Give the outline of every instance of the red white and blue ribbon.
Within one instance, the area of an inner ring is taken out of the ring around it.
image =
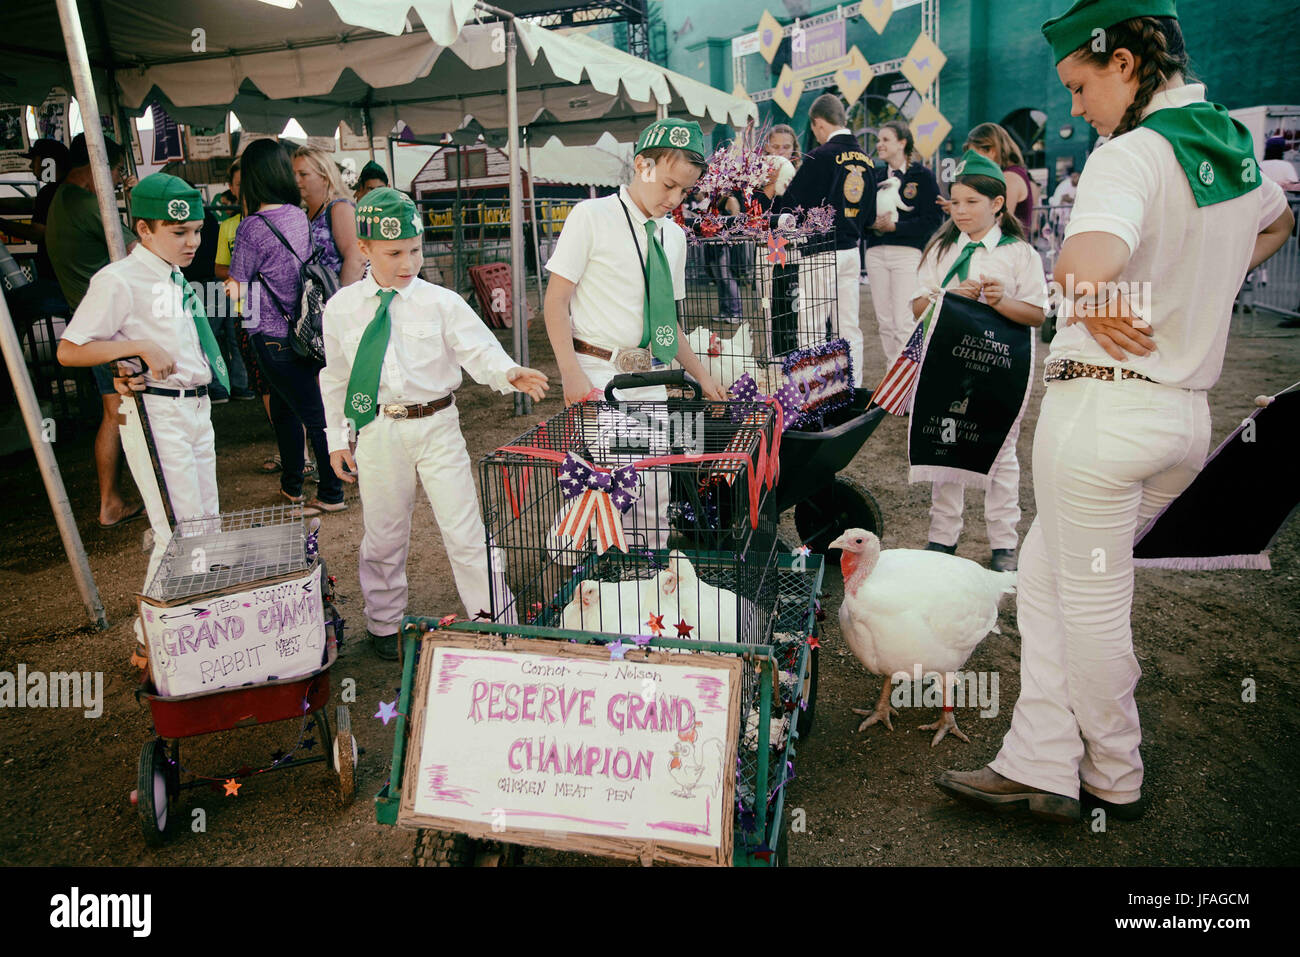
[[[636,502],[637,476],[635,466],[630,464],[606,473],[570,452],[565,455],[558,477],[560,487],[566,500],[574,502],[558,530],[560,540],[569,539],[575,549],[583,546],[594,525],[597,554],[602,554],[612,546],[628,552],[620,515],[629,511]]]
[[[782,431],[794,424],[798,417],[802,398],[798,388],[788,381],[770,397],[760,392],[755,381],[749,373],[745,372],[731,385],[729,392],[737,401],[763,403],[773,398],[782,409]],[[732,409],[732,420],[737,421],[744,413],[739,409]]]

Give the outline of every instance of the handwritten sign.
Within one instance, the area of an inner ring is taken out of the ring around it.
[[[633,649],[613,660],[610,650],[551,641],[460,637],[447,634],[425,638],[411,716],[414,732],[405,772],[399,825],[465,832],[476,837],[632,859],[721,864],[730,863],[742,661],[734,657],[704,654],[670,655]]]
[[[310,573],[261,585],[248,590],[192,599],[169,606],[143,597],[139,599],[140,619],[147,643],[155,686],[161,695],[174,696],[305,675],[319,668],[325,655],[325,634],[319,564]]]

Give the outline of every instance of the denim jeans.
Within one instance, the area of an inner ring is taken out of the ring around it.
[[[731,272],[731,251],[726,245],[712,244],[705,246],[705,263],[717,287],[719,314],[724,317],[740,317],[742,310],[738,283]]]
[[[223,294],[220,301],[226,308],[219,309],[217,315],[209,317],[210,325],[217,341],[219,350],[227,365],[231,390],[249,390],[249,377],[241,355],[236,335],[238,325],[242,320],[235,313],[234,307]]]
[[[335,504],[343,500],[342,480],[337,477],[331,467],[325,432],[325,416],[318,381],[319,367],[296,355],[287,339],[278,339],[254,333],[250,337],[263,372],[270,386],[270,412],[282,462],[281,485],[283,491],[292,496],[302,495],[304,456],[302,436],[304,427],[317,460],[318,485],[317,496],[324,503]]]

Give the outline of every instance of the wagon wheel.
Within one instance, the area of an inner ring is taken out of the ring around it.
[[[881,536],[883,529],[883,519],[880,507],[870,492],[857,481],[841,475],[834,478],[831,483],[795,506],[794,515],[795,524],[801,538],[814,552],[825,553],[830,543],[848,528],[861,528]]]
[[[165,742],[161,739],[156,738],[144,744],[139,761],[137,784],[137,805],[143,834],[147,844],[155,847],[163,845],[169,836],[171,822],[169,805],[175,796],[175,790],[170,786],[170,778],[166,757]]]
[[[337,771],[339,778],[340,799],[342,806],[350,806],[355,799],[356,789],[355,772],[358,754],[356,739],[351,733],[349,709],[344,705],[339,705],[336,711],[336,732],[332,747],[333,766]]]
[[[802,696],[807,708],[800,708],[795,711],[796,718],[795,729],[800,741],[807,740],[813,729],[818,682],[819,660],[819,648],[812,646],[809,650],[808,671],[803,683]],[[820,623],[814,622],[812,634],[819,639],[821,634]]]
[[[480,848],[478,842],[461,833],[441,831],[429,829],[421,829],[417,833],[414,855],[414,865],[421,867],[466,867],[473,866]]]

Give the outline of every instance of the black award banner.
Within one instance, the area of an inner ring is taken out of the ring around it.
[[[1256,410],[1214,451],[1192,483],[1149,522],[1134,540],[1134,565],[1142,567],[1166,567],[1195,570],[1237,568],[1270,570],[1269,548],[1280,529],[1300,501],[1300,486],[1294,481],[1296,441],[1300,436],[1300,391],[1276,395],[1266,407]]]
[[[987,487],[989,470],[1027,403],[1034,360],[1033,329],[1008,320],[987,304],[954,294],[946,294],[938,301],[922,358],[909,421],[909,482],[946,482]]]

